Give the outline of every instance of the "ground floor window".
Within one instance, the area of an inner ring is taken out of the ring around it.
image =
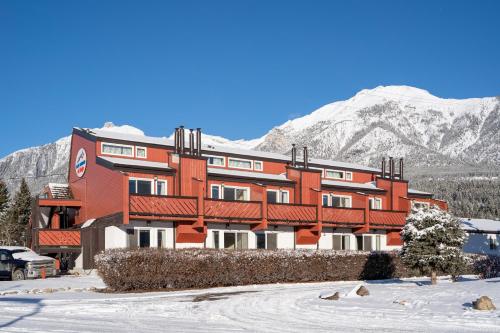
[[[248,234],[246,233],[224,232],[224,249],[248,249]]]
[[[257,242],[257,248],[260,249],[277,249],[277,234],[275,233],[258,233],[256,234]]]
[[[160,248],[165,248],[166,246],[166,230],[158,230],[157,233],[157,247]]]
[[[212,231],[213,239],[213,248],[218,249],[220,248],[219,239],[219,231]]]
[[[377,251],[381,251],[382,247],[382,235],[363,235],[361,236],[356,236],[357,248],[357,250],[362,251],[370,251],[374,250]],[[375,244],[375,249],[374,247]]]
[[[350,236],[348,235],[341,235],[335,234],[337,235],[333,235],[333,249],[336,250],[349,250],[351,249],[350,244]]]
[[[139,233],[139,247],[142,248],[150,247],[150,230],[140,230]]]

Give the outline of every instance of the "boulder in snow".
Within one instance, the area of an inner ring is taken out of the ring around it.
[[[473,308],[477,310],[495,310],[496,308],[491,299],[487,296],[482,296],[475,301],[473,301]]]
[[[364,286],[361,286],[357,289],[356,293],[357,295],[362,296],[368,296],[369,294],[369,293],[368,289]]]
[[[340,298],[340,294],[338,291],[333,294],[327,295],[320,295],[320,298],[326,300],[338,300]]]

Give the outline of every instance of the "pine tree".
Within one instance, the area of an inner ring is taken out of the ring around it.
[[[5,238],[6,240],[6,235],[8,228],[7,212],[9,205],[9,196],[8,189],[6,185],[3,181],[0,180],[0,245],[4,245],[6,243]]]
[[[22,245],[26,246],[28,238],[27,236],[31,212],[31,204],[32,200],[30,191],[24,178],[23,177],[19,190],[15,195],[11,205],[7,212],[6,220],[9,225],[8,230],[9,235],[7,235],[9,245]]]
[[[405,265],[413,269],[417,269],[423,274],[430,274],[432,284],[436,284],[437,280],[436,275],[438,271],[451,274],[454,279],[464,270],[467,263],[462,251],[462,247],[467,237],[466,232],[461,228],[458,220],[445,211],[441,210],[436,206],[432,207],[412,210],[411,214],[407,217],[406,224],[401,233],[404,244],[401,251],[402,260]]]

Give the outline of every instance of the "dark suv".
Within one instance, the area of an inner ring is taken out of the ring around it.
[[[53,258],[38,255],[29,248],[21,247],[16,247],[2,246],[0,249],[0,278],[16,280],[23,280],[27,278],[35,278],[43,276],[53,276],[57,274],[55,262]]]

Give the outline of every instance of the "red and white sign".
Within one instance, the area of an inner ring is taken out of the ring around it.
[[[87,164],[87,159],[86,152],[84,148],[80,148],[76,156],[75,167],[76,175],[81,178],[84,174],[86,170]]]

